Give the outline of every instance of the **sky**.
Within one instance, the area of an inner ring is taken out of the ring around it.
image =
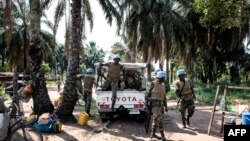
[[[116,35],[116,27],[115,23],[110,26],[105,19],[105,17],[102,10],[100,5],[99,4],[96,0],[90,0],[90,2],[93,14],[94,14],[94,24],[92,32],[91,33],[88,25],[90,25],[87,22],[86,33],[87,40],[83,43],[85,44],[89,42],[89,41],[93,41],[101,48],[106,51],[110,51],[111,49],[110,47],[116,42],[121,42],[121,38]],[[65,38],[65,17],[63,17],[59,25],[56,37],[57,42],[60,43],[64,44]],[[55,9],[57,2],[57,1],[54,1],[48,10],[46,10],[47,17],[53,24],[54,18]],[[42,26],[43,29],[47,30],[49,29],[45,26]]]

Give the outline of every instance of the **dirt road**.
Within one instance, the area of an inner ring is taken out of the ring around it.
[[[151,140],[146,132],[145,134],[144,123],[135,119],[127,117],[119,117],[115,118],[112,122],[103,123],[99,120],[98,116],[94,117],[91,117],[88,123],[88,126],[81,126],[77,124],[73,124],[63,125],[61,133],[44,134],[44,139],[47,141],[75,141],[79,140],[96,141],[147,141]],[[207,135],[207,131],[212,109],[212,106],[197,106],[195,113],[191,121],[192,127],[183,129],[181,123],[179,113],[176,109],[176,101],[172,101],[168,102],[169,111],[164,117],[164,129],[166,138],[171,141],[222,141],[223,139],[221,134],[219,134],[220,128],[220,114],[217,112],[215,115],[214,122],[210,136]],[[56,88],[48,88],[51,101],[53,101],[57,99],[59,95],[56,91]],[[29,109],[32,105],[32,99],[30,102],[24,104],[24,108],[27,114],[32,111]],[[75,116],[78,120],[79,112],[74,112]]]

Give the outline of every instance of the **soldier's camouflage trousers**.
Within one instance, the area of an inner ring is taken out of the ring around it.
[[[179,111],[181,112],[181,117],[183,122],[185,121],[186,111],[187,109],[188,113],[188,116],[191,117],[192,117],[193,114],[195,109],[195,104],[193,98],[193,96],[192,95],[188,95],[186,96],[182,96],[181,102],[179,103],[181,103],[179,107]]]
[[[163,131],[163,123],[162,123],[164,112],[164,107],[162,102],[152,102],[152,131],[156,131],[157,126],[158,127],[160,132]]]
[[[88,91],[85,90],[84,93],[85,109],[85,111],[90,111],[92,99],[92,92]]]
[[[102,90],[107,91],[111,86],[112,92],[112,96],[111,101],[112,99],[112,105],[114,105],[117,97],[117,92],[119,88],[118,87],[118,79],[110,77],[107,77],[107,78],[103,85]]]

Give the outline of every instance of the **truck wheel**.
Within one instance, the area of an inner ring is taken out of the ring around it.
[[[106,122],[108,120],[107,116],[108,117],[106,113],[100,113],[100,115],[99,116],[102,122]]]
[[[108,119],[106,118],[101,118],[101,121],[104,122],[108,121]]]

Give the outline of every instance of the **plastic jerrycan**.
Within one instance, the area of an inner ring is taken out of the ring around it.
[[[83,113],[81,113],[79,117],[78,124],[82,126],[85,125],[87,125],[89,117],[89,115],[85,112]]]

